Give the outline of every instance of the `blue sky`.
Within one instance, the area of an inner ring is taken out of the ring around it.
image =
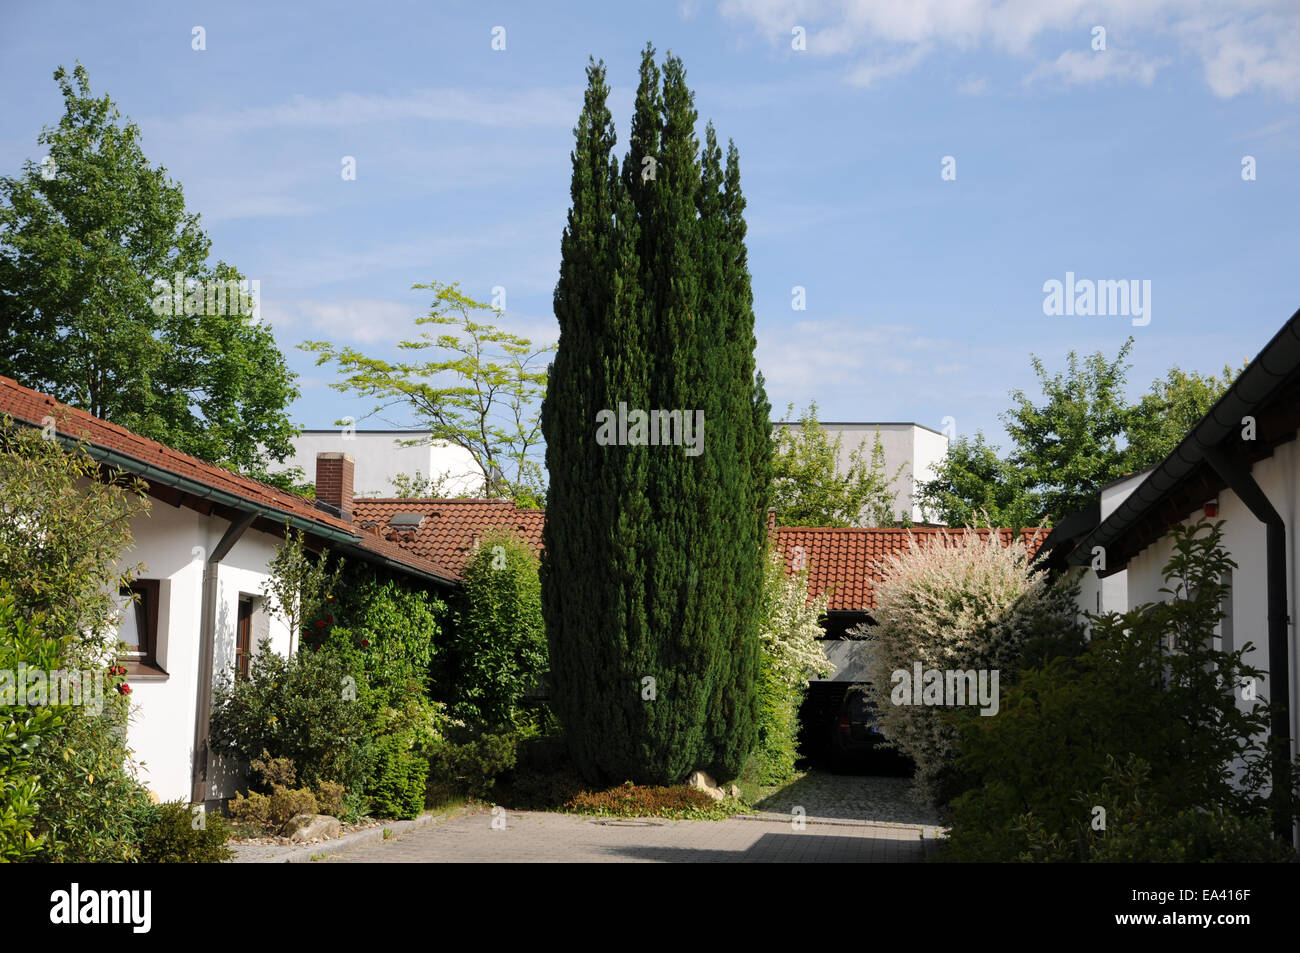
[[[1032,388],[1031,352],[1058,369],[1068,350],[1114,352],[1131,333],[1134,396],[1172,364],[1208,372],[1253,356],[1299,304],[1296,226],[1300,179],[1300,8],[1293,2],[930,0],[919,2],[458,3],[317,3],[294,12],[262,3],[3,3],[0,69],[7,107],[0,119],[0,174],[42,157],[36,135],[62,114],[53,69],[83,62],[96,94],[107,92],[142,129],[144,153],[178,180],[213,241],[215,254],[261,282],[262,311],[302,383],[295,422],[318,428],[369,406],[326,387],[333,374],[295,346],[316,337],[386,355],[430,304],[415,282],[454,282],[486,301],[495,285],[507,289],[507,327],[545,342],[558,335],[550,307],[568,198],[569,154],[589,54],[606,60],[620,137],[626,137],[641,46],[648,40],[683,57],[700,115],[738,145],[747,203],[760,362],[774,407],[818,401],[823,420],[906,420],[1004,439],[998,418],[1013,387]],[[1136,328],[1126,316],[1044,316],[1044,283],[1070,272],[1081,278],[1151,281],[1151,323]],[[341,178],[342,156],[356,157],[356,181]],[[792,310],[792,287],[806,288],[806,311]],[[1242,157],[1255,157],[1256,180],[1242,180]],[[955,158],[956,179],[941,179],[943,157]],[[193,27],[204,27],[206,50],[192,50]],[[505,50],[491,49],[495,26],[505,27]],[[1093,50],[1095,26],[1105,27],[1106,50]],[[807,49],[795,50],[794,27],[802,27]]]

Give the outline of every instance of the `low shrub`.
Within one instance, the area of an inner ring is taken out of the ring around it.
[[[233,818],[239,821],[250,824],[268,826],[271,822],[271,800],[269,796],[255,791],[250,791],[246,796],[237,792],[228,804],[227,809]]]
[[[227,860],[234,854],[226,844],[230,834],[229,822],[219,814],[207,812],[196,813],[190,805],[178,800],[152,806],[145,812],[139,827],[140,841],[140,860],[147,863],[219,863]]]
[[[604,816],[631,817],[665,817],[681,819],[722,819],[730,816],[742,806],[733,799],[717,801],[704,791],[684,785],[670,786],[636,785],[629,781],[620,786],[600,791],[582,791],[569,800],[563,807],[568,812]]]
[[[575,769],[565,770],[542,771],[518,769],[513,773],[497,798],[505,805],[519,810],[559,810],[589,787]]]
[[[250,790],[246,795],[237,792],[228,804],[227,810],[237,821],[276,829],[297,814],[326,814],[338,817],[343,813],[346,797],[346,788],[340,782],[326,781],[319,782],[314,789],[304,787],[292,788],[297,779],[296,766],[291,758],[272,758],[264,751],[263,758],[252,760],[250,767],[256,780],[255,786],[269,793]]]
[[[970,717],[959,723],[961,765],[974,783],[953,802],[952,827],[941,854],[951,860],[994,861],[1184,856],[1203,859],[1250,854],[1260,847],[1257,819],[1267,816],[1270,773],[1263,739],[1270,721],[1266,702],[1241,705],[1233,688],[1264,674],[1242,662],[1250,643],[1229,654],[1212,648],[1226,590],[1222,579],[1232,564],[1222,549],[1220,525],[1203,522],[1173,531],[1174,554],[1164,568],[1168,600],[1140,606],[1127,613],[1092,617],[1091,638],[1081,656],[1057,658],[1022,672],[1019,683],[1004,693],[997,718]],[[1108,831],[1101,837],[1092,829],[1093,809],[1106,809]]]
[[[272,758],[268,752],[264,750],[260,759],[256,759],[250,762],[250,768],[260,780],[261,789],[268,792],[273,791],[277,786],[284,787],[292,787],[297,781],[297,770],[292,758],[284,757]]]
[[[317,801],[313,792],[307,788],[290,789],[277,785],[269,799],[271,824],[280,826],[298,814],[319,814]]]
[[[318,784],[315,794],[318,805],[318,812],[336,817],[341,817],[344,810],[346,788],[339,782],[323,781]]]
[[[1300,856],[1288,843],[1275,840],[1265,815],[1242,817],[1219,806],[1207,811],[1195,808],[1174,809],[1151,791],[1148,765],[1141,758],[1131,757],[1123,766],[1110,759],[1110,774],[1100,791],[1075,797],[1079,812],[1093,818],[1096,804],[1108,807],[1104,827],[1078,825],[1071,838],[1051,829],[1030,813],[1018,818],[1008,833],[1020,839],[1018,860],[1034,862],[1145,863],[1226,863],[1295,862]]]
[[[497,778],[515,766],[520,738],[516,733],[488,733],[461,743],[445,741],[435,748],[429,762],[428,799],[430,803],[445,802],[459,796],[480,800],[486,797],[496,784]]]
[[[370,812],[377,817],[397,819],[410,819],[418,816],[424,809],[429,762],[413,745],[412,739],[407,733],[379,738],[375,748],[375,755],[370,780],[365,791],[370,803]]]
[[[214,749],[232,754],[248,763],[255,759],[291,758],[299,781],[310,787],[327,780],[343,783],[346,787],[361,786],[366,775],[369,740],[373,736],[366,720],[372,713],[364,677],[344,658],[332,652],[300,651],[288,660],[272,651],[268,641],[263,640],[250,668],[249,678],[236,681],[226,678],[214,689],[211,740]]]
[[[1091,850],[1087,859],[1091,862],[1118,863],[1235,863],[1296,862],[1300,857],[1290,845],[1273,838],[1269,821],[1264,818],[1242,818],[1219,808],[1207,812],[1187,809],[1163,816],[1151,817],[1139,822],[1128,822],[1110,830]]]

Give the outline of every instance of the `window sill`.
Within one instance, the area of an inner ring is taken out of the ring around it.
[[[127,670],[127,678],[132,681],[143,682],[158,682],[167,681],[170,677],[168,673],[155,664],[137,661],[127,661],[122,663]]]

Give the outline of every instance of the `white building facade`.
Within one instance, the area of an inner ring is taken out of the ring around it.
[[[1220,526],[1223,549],[1235,565],[1223,580],[1228,590],[1213,647],[1229,652],[1245,648],[1244,663],[1266,673],[1250,691],[1237,690],[1237,705],[1245,710],[1263,698],[1271,703],[1269,739],[1294,759],[1300,734],[1300,705],[1297,701],[1300,667],[1294,618],[1300,575],[1300,314],[1298,310],[1162,463],[1110,489],[1116,490],[1090,529],[1072,534],[1067,562],[1084,570],[1080,609],[1092,613],[1097,599],[1106,611],[1124,611],[1170,598],[1163,572],[1174,551],[1170,530],[1207,520]],[[1124,575],[1123,590],[1107,588],[1118,575]],[[1097,553],[1104,555],[1104,569],[1092,566]]]
[[[894,514],[906,515],[915,523],[933,523],[932,515],[924,512],[917,499],[917,483],[935,479],[936,468],[947,454],[949,439],[945,434],[919,424],[910,422],[818,422],[832,442],[838,437],[841,441],[838,465],[841,472],[847,472],[853,453],[861,449],[863,459],[870,465],[875,439],[879,437],[884,459],[884,469],[887,476],[894,479]],[[773,427],[774,436],[782,428],[799,428],[799,422],[774,422]]]
[[[397,495],[392,480],[400,475],[442,478],[445,496],[481,496],[483,477],[469,451],[443,441],[431,442],[429,431],[335,429],[328,430],[305,430],[293,440],[294,454],[285,460],[285,468],[298,467],[306,474],[312,474],[318,452],[345,452],[355,459],[355,494],[362,497],[392,497]],[[415,446],[402,445],[409,440],[424,440],[423,444]]]
[[[415,587],[447,589],[458,584],[454,574],[353,522],[353,457],[343,453],[323,453],[313,462],[318,499],[308,500],[171,449],[0,376],[0,413],[23,425],[46,430],[67,447],[80,447],[108,471],[140,478],[147,489],[150,507],[131,522],[132,545],[121,557],[124,566],[137,567],[130,592],[122,592],[121,641],[127,645],[118,662],[126,668],[132,706],[127,738],[141,782],[160,799],[211,803],[230,796],[243,780],[245,765],[224,763],[209,745],[213,687],[246,672],[264,638],[273,652],[286,655],[298,649],[285,618],[267,601],[272,563],[288,529],[302,534],[309,550],[329,549],[351,560],[369,563]]]

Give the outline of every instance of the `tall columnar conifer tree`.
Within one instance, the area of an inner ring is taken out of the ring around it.
[[[543,591],[555,700],[577,764],[594,781],[676,782],[697,767],[727,778],[737,775],[753,743],[758,655],[758,617],[771,464],[767,400],[754,371],[754,320],[744,245],[743,200],[734,145],[725,162],[710,126],[702,155],[695,133],[696,113],[681,61],[669,55],[661,72],[648,45],[643,55],[630,143],[621,170],[611,154],[615,142],[603,64],[589,64],[587,94],[575,133],[570,211],[554,305],[561,336],[542,413],[550,480],[543,566]],[[677,410],[705,421],[698,455],[674,445],[598,444],[596,414],[621,405],[633,410]]]

